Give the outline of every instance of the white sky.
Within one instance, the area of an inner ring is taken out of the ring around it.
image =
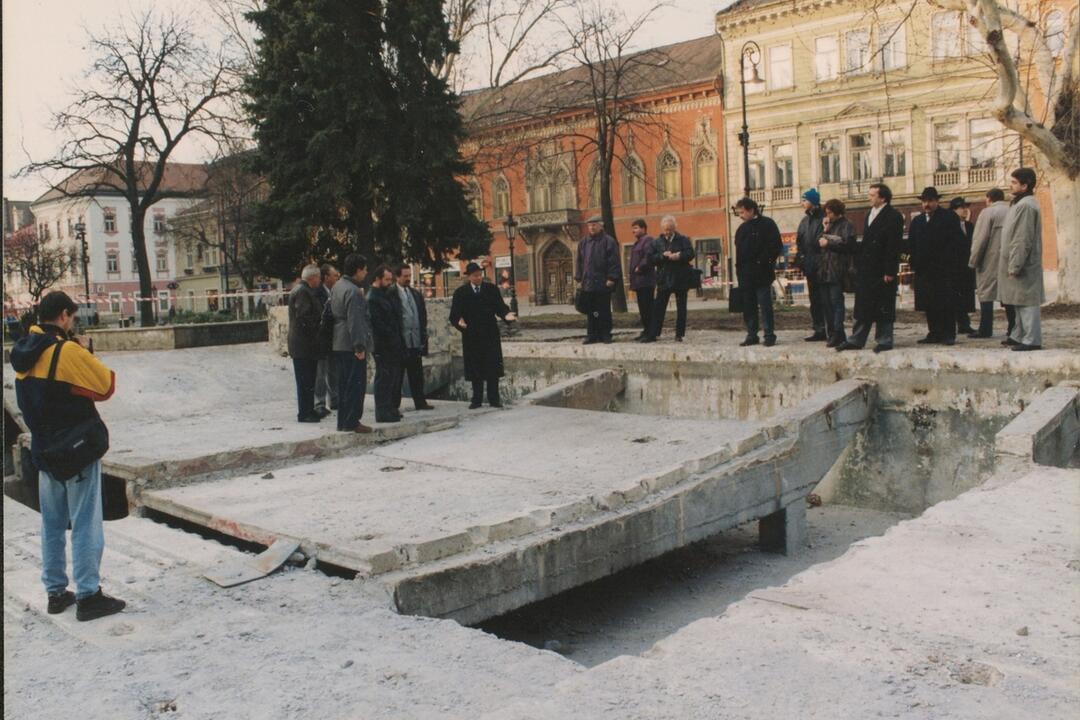
[[[70,88],[78,82],[90,59],[84,48],[85,28],[99,29],[127,14],[141,12],[151,5],[159,10],[174,7],[214,22],[199,0],[10,0],[2,4],[3,60],[3,195],[9,199],[33,200],[47,189],[47,182],[40,178],[12,178],[13,174],[31,158],[38,160],[51,156],[57,150],[58,140],[50,128],[51,113],[67,105]],[[655,13],[654,20],[640,35],[642,47],[661,45],[702,36],[712,32],[714,13],[734,0],[672,0],[671,4]],[[618,4],[628,17],[635,17],[654,4],[656,0],[619,0]],[[193,162],[205,160],[198,148],[192,144],[180,149],[174,159]]]

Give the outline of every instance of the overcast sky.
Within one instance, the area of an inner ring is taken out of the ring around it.
[[[210,19],[209,13],[200,13],[202,0],[11,0],[3,3],[3,195],[9,199],[32,200],[44,192],[48,184],[41,178],[11,178],[27,161],[28,156],[36,160],[47,158],[57,150],[57,139],[50,128],[51,113],[67,105],[70,89],[79,79],[90,61],[85,49],[86,28],[99,29],[127,14],[138,13],[151,6],[158,9],[177,8]],[[642,47],[660,45],[706,35],[712,31],[714,13],[733,0],[673,0],[672,4],[658,11],[653,22],[641,35]],[[619,4],[631,18],[654,4],[656,0],[620,0]],[[185,161],[205,161],[197,147],[190,145],[177,152],[175,159]]]

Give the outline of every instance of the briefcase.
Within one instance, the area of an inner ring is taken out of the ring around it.
[[[743,301],[742,288],[735,286],[731,286],[729,289],[729,304],[728,311],[731,313],[743,313]]]

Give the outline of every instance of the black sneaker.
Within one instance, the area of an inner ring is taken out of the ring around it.
[[[76,604],[76,597],[73,592],[67,590],[57,593],[51,593],[48,595],[47,614],[59,614],[72,605]]]
[[[104,595],[99,586],[98,591],[92,595],[77,601],[77,607],[76,616],[78,621],[88,621],[118,613],[126,607],[126,603],[121,600]]]

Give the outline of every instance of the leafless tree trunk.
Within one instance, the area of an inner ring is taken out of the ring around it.
[[[34,226],[29,225],[17,230],[4,240],[4,267],[6,272],[17,275],[21,278],[35,305],[38,303],[43,293],[60,281],[69,270],[75,272],[76,264],[68,250],[61,246],[50,246],[47,241],[38,237]]]
[[[191,136],[218,142],[233,135],[238,127],[230,111],[230,102],[239,90],[241,62],[235,57],[230,41],[211,49],[197,39],[186,19],[147,12],[108,32],[90,35],[87,45],[95,58],[70,106],[54,115],[55,130],[66,139],[53,159],[28,163],[19,174],[39,173],[52,176],[54,187],[69,195],[92,195],[95,189],[109,189],[122,194],[130,209],[132,239],[140,284],[140,313],[143,326],[154,324],[150,270],[146,248],[145,217],[150,207],[162,197],[162,181],[171,155]],[[80,183],[64,182],[78,173]]]

